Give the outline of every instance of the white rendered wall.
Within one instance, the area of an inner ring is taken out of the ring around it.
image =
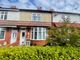
[[[20,20],[20,12],[8,12],[7,19],[8,20]]]
[[[62,22],[63,21],[62,16],[64,15],[69,17],[71,22],[74,23],[72,22],[76,23],[80,23],[80,15],[72,14],[65,14],[57,13],[53,13],[53,22]]]

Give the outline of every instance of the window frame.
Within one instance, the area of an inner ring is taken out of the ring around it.
[[[4,31],[4,37],[5,38],[1,39],[0,40],[5,40],[6,30],[1,30]],[[4,27],[3,29],[5,29]]]
[[[7,20],[7,11],[0,11],[0,20]]]
[[[41,20],[42,22],[42,17],[41,13],[32,13],[32,21],[40,22]],[[35,19],[35,21],[33,15],[35,14],[36,18]],[[39,15],[39,16],[38,17],[38,15]]]
[[[46,40],[47,36],[47,29],[43,27],[32,27],[31,30],[31,35],[29,36],[31,36],[31,40]],[[37,28],[37,35],[37,39],[35,39],[35,28]],[[42,33],[41,34],[41,38],[38,37],[40,34],[38,33]],[[45,29],[45,36],[43,36],[44,31]],[[38,30],[41,29],[41,31]],[[32,34],[33,32],[33,35]],[[33,39],[32,37],[33,36]],[[45,38],[44,39],[44,37],[45,37]]]

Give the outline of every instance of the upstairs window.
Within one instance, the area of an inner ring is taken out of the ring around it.
[[[38,13],[33,13],[32,16],[32,21],[41,21],[41,15]]]
[[[69,19],[71,17],[68,15],[62,15],[62,19],[65,20],[65,19]]]
[[[0,20],[6,20],[7,18],[7,12],[5,11],[1,11],[0,14]]]

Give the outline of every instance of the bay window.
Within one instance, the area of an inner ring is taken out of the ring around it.
[[[31,33],[31,39],[34,40],[46,40],[46,37],[47,33],[46,28],[40,27],[33,27]]]

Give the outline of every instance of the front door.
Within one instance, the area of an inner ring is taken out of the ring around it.
[[[12,30],[11,33],[11,39],[10,44],[15,43],[17,40],[17,30]]]
[[[26,45],[26,30],[21,30],[20,33],[20,45]]]

